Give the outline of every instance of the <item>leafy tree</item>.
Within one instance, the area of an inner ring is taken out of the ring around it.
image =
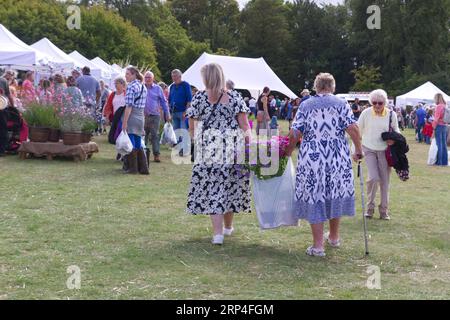
[[[347,92],[353,81],[350,71],[355,67],[351,58],[352,54],[349,48],[347,31],[345,24],[348,16],[345,6],[331,6],[319,7],[314,1],[308,0],[298,0],[288,5],[289,11],[287,15],[292,36],[292,42],[288,53],[290,62],[289,67],[292,70],[287,80],[290,85],[299,88],[307,87],[311,88],[316,75],[321,72],[331,72],[336,78],[338,92]]]
[[[155,47],[151,38],[143,35],[141,31],[124,20],[116,13],[99,6],[89,7],[81,7],[81,30],[69,30],[66,25],[67,14],[66,9],[66,4],[55,0],[42,1],[36,0],[5,0],[0,3],[0,19],[3,24],[26,43],[31,44],[45,37],[49,38],[56,45],[66,52],[77,50],[88,58],[101,57],[110,63],[128,58],[135,64],[143,64],[151,66],[158,73]]]
[[[380,67],[366,66],[364,65],[359,68],[352,71],[354,75],[356,80],[355,84],[352,88],[353,91],[366,92],[371,91],[375,89],[380,87],[380,82],[381,78]]]
[[[236,0],[171,0],[168,2],[173,13],[183,27],[187,30],[189,35],[193,40],[201,42],[208,42],[215,53],[220,49],[226,49],[232,51],[237,51],[239,31],[239,7]]]
[[[262,56],[266,61],[282,79],[289,76],[289,69],[294,66],[288,59],[288,51],[290,47],[291,35],[288,29],[288,22],[286,16],[287,12],[287,8],[284,4],[283,0],[252,0],[245,7],[241,15],[241,19],[242,27],[241,32],[240,55],[257,58]]]

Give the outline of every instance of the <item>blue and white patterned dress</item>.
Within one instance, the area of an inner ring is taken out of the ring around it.
[[[355,193],[353,172],[349,146],[345,136],[345,131],[348,127],[356,122],[351,109],[347,102],[332,95],[321,95],[313,97],[301,104],[292,128],[303,133],[303,139],[299,153],[296,183],[296,195],[298,215],[300,219],[306,220],[311,224],[316,224],[344,216],[355,216]]]

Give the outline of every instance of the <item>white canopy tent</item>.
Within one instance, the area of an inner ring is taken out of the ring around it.
[[[9,31],[9,30],[0,23],[0,66],[7,66],[12,68],[21,70],[36,69],[40,67],[45,66],[49,63],[49,56],[39,50],[31,47],[26,44]]]
[[[100,80],[102,77],[102,71],[101,67],[92,62],[77,51],[74,51],[68,55],[73,59],[80,65],[89,67],[91,70],[91,75],[96,78]]]
[[[102,59],[99,57],[94,58],[90,61],[102,68],[105,72],[102,77],[102,81],[103,80],[112,88],[114,88],[114,79],[122,73],[119,72],[114,68]]]
[[[60,70],[65,74],[69,74],[72,69],[76,67],[81,69],[83,66],[77,62],[51,42],[48,38],[44,38],[39,41],[31,45],[32,48],[42,51],[50,57],[51,62],[56,68]]]
[[[404,107],[408,105],[416,106],[418,104],[422,102],[428,104],[434,104],[434,98],[435,94],[439,93],[443,94],[443,95],[447,102],[450,102],[450,97],[440,89],[431,82],[430,81],[409,92],[396,98],[396,107]]]
[[[217,63],[222,66],[227,80],[232,80],[235,84],[235,89],[244,89],[249,90],[253,97],[257,97],[264,87],[268,86],[271,90],[280,92],[291,98],[297,97],[279,78],[268,65],[263,58],[259,58],[255,59],[249,58],[233,57],[214,55],[203,53],[200,57],[183,75],[183,79],[201,90],[205,88],[202,80],[200,71],[203,66],[210,63]]]

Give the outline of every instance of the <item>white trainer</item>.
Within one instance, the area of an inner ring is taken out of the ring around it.
[[[230,236],[232,235],[234,231],[234,227],[233,227],[230,229],[224,228],[224,235],[226,236]]]
[[[215,235],[212,240],[212,244],[215,245],[223,245],[224,241],[224,236],[222,235]]]

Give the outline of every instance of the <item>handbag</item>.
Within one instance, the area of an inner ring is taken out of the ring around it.
[[[393,167],[395,166],[395,162],[393,157],[392,154],[392,150],[391,146],[388,145],[388,146],[385,152],[386,159],[389,167]],[[392,123],[392,111],[390,111],[389,124],[389,132],[393,132]]]

